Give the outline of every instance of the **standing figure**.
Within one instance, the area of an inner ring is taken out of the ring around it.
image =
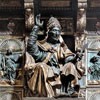
[[[6,53],[7,54],[2,54],[0,55],[1,57],[0,62],[0,66],[1,78],[6,81],[9,82],[11,82],[9,83],[13,85],[14,83],[15,85],[16,73],[18,67],[19,69],[20,63],[18,62],[20,57],[21,56],[13,54],[12,50],[10,49],[8,49]]]

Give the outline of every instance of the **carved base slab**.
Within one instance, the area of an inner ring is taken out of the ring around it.
[[[23,100],[85,100],[85,98],[62,98],[64,97],[60,98],[56,98],[58,99],[52,98],[48,98],[38,97],[34,98],[36,97],[25,97],[27,98],[23,98]]]

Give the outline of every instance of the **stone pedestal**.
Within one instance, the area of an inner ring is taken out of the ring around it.
[[[0,86],[0,100],[23,100],[23,87],[21,86]]]

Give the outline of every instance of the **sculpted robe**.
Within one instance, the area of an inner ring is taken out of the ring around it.
[[[38,96],[44,96],[53,97],[56,93],[56,88],[58,88],[60,87],[62,83],[61,82],[60,75],[64,74],[66,76],[70,74],[73,75],[76,82],[76,84],[78,80],[78,76],[77,71],[74,64],[70,62],[71,57],[75,56],[74,55],[68,48],[64,49],[59,42],[55,44],[52,44],[47,41],[39,42],[37,40],[37,34],[39,30],[38,27],[34,27],[33,30],[30,35],[28,42],[27,49],[28,53],[26,55],[26,61],[25,68],[29,70],[30,69],[32,69],[32,76],[29,80],[28,82],[28,86],[33,93],[33,95]],[[30,59],[32,60],[29,60]]]

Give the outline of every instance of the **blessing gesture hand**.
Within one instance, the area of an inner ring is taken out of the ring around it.
[[[41,23],[40,19],[41,15],[39,13],[36,17],[36,25],[40,27],[41,29],[43,26],[43,22],[44,24],[43,20]]]

